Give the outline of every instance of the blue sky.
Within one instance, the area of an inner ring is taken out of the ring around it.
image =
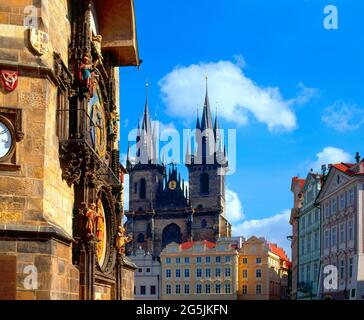
[[[321,163],[347,161],[352,160],[356,151],[362,151],[364,112],[364,42],[362,37],[364,28],[364,2],[360,0],[235,0],[223,1],[217,0],[151,1],[135,0],[140,57],[144,60],[139,72],[136,68],[124,68],[120,70],[121,114],[121,152],[126,153],[128,132],[136,126],[138,117],[142,116],[145,100],[145,80],[149,82],[149,103],[152,115],[164,124],[180,129],[192,127],[195,120],[197,104],[202,109],[205,86],[204,73],[209,75],[209,94],[213,112],[217,106],[222,128],[237,130],[237,171],[227,179],[229,205],[228,214],[232,221],[235,234],[264,236],[272,241],[276,241],[287,249],[289,244],[285,239],[290,233],[288,219],[292,201],[290,186],[292,176],[305,177],[310,167],[319,168]],[[338,8],[338,30],[327,30],[322,26],[325,16],[323,9],[331,3]]]

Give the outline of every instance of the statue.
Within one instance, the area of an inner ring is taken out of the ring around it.
[[[91,97],[93,97],[94,90],[95,86],[95,70],[94,66],[91,62],[90,56],[88,53],[84,53],[82,57],[82,61],[79,68],[79,79],[81,82],[85,91],[88,91]]]
[[[124,254],[125,252],[125,245],[130,242],[132,241],[132,236],[125,236],[125,228],[121,226],[119,226],[118,229],[118,231],[116,239],[116,247],[119,254]]]
[[[96,66],[98,62],[103,60],[102,52],[101,47],[102,37],[101,35],[100,35],[93,36],[92,41],[92,42],[94,45],[96,52],[96,54],[98,58],[96,64]]]
[[[86,220],[86,234],[88,237],[92,237],[94,234],[94,221],[96,213],[95,211],[96,209],[96,204],[94,203],[93,202],[90,206],[90,208],[88,208],[85,214]]]
[[[102,241],[104,236],[104,222],[105,218],[103,212],[103,208],[101,199],[98,199],[97,203],[96,216],[95,214],[96,233],[96,237],[97,241]]]
[[[109,127],[109,134],[112,135],[116,136],[118,135],[119,127],[119,120],[120,118],[117,111],[113,111],[111,114],[110,118]]]

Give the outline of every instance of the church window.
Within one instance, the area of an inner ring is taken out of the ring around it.
[[[201,228],[206,228],[207,226],[207,222],[204,218],[201,222]]]
[[[138,243],[143,243],[144,241],[144,234],[140,233],[140,235],[139,233],[137,239]]]
[[[145,199],[146,197],[146,181],[144,178],[140,180],[140,188],[139,193],[140,199]]]
[[[208,173],[202,173],[200,177],[200,192],[203,194],[208,194],[209,192],[209,177]]]
[[[134,186],[134,193],[137,194],[137,183],[135,183]]]

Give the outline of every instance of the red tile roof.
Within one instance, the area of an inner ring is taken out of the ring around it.
[[[193,241],[185,242],[180,245],[182,250],[186,250],[191,249],[194,244],[201,243],[205,245],[210,249],[211,249],[215,248],[216,244],[208,241],[206,240],[204,240],[200,242],[198,241]]]
[[[279,258],[289,263],[290,263],[289,259],[286,253],[283,248],[278,247],[277,245],[272,243],[268,243],[269,249],[270,251],[278,256],[279,256]]]
[[[305,179],[300,178],[296,176],[292,178],[292,187],[293,185],[293,184],[298,183],[299,183],[300,189],[302,189],[303,188],[305,183]]]
[[[354,165],[355,164],[343,163],[339,163],[337,164],[333,164],[330,166],[334,167],[339,170],[350,175],[355,175],[355,173],[351,170],[350,170]]]

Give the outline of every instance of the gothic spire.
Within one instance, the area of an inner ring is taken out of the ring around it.
[[[198,107],[197,109],[197,115],[196,126],[196,130],[200,130],[201,128],[199,116]]]
[[[149,85],[147,81],[146,86],[146,100],[144,114],[143,118],[142,129],[145,130],[146,133],[149,134],[151,133],[151,120],[149,111],[148,94],[148,89]]]
[[[206,92],[204,106],[203,110],[203,114],[201,124],[201,131],[203,131],[206,129],[212,129],[213,124],[212,123],[212,118],[211,114],[209,98],[208,89],[208,78],[206,75]]]

